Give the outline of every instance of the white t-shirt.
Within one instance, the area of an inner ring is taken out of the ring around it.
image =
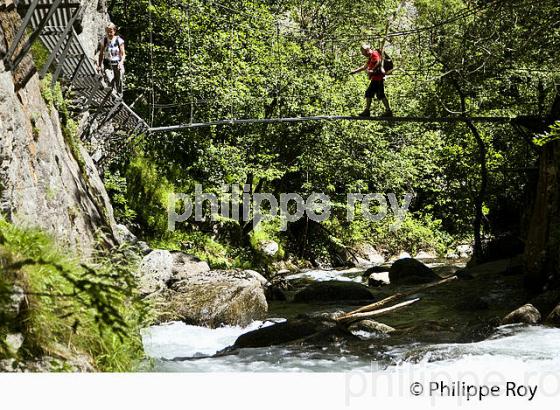
[[[112,40],[110,40],[106,37],[102,40],[101,47],[105,47],[103,51],[104,55],[104,59],[113,62],[118,62],[121,60],[120,49],[120,45],[124,44],[124,40],[119,36],[114,36]]]

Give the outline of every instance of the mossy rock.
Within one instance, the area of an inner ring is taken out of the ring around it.
[[[238,326],[248,326],[252,321],[265,318],[268,310],[267,302],[261,282],[251,274],[244,271],[224,271],[199,272],[171,285],[171,287],[160,295],[155,294],[157,308],[160,312],[158,321],[182,320],[187,323],[200,326],[217,327],[225,325]]]
[[[317,320],[292,320],[261,328],[244,334],[238,337],[233,346],[235,348],[263,347],[284,344],[311,336],[319,332],[329,326]]]
[[[428,267],[418,260],[411,258],[404,258],[395,261],[389,270],[389,277],[391,284],[419,284],[428,283],[440,279],[438,275],[434,273],[432,269]]]
[[[527,304],[515,310],[510,313],[502,319],[501,323],[502,325],[518,323],[533,324],[539,323],[541,319],[541,315],[539,311],[531,304]]]

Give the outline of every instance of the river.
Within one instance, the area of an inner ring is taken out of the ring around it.
[[[246,332],[292,317],[303,310],[329,311],[335,310],[335,306],[322,305],[312,306],[273,302],[270,307],[271,320],[253,322],[249,327],[225,327],[214,329],[192,326],[177,322],[147,328],[142,331],[145,352],[151,359],[150,370],[164,372],[337,372],[357,371],[393,372],[428,369],[455,369],[460,365],[472,370],[504,372],[538,370],[560,373],[560,355],[557,350],[560,345],[560,329],[541,326],[509,325],[494,328],[480,340],[462,343],[450,342],[462,331],[458,324],[464,322],[469,312],[454,313],[446,306],[438,310],[431,306],[424,311],[407,311],[387,320],[392,325],[415,321],[418,315],[432,314],[445,315],[453,332],[447,331],[447,337],[441,336],[442,332],[436,332],[437,337],[410,338],[381,336],[377,334],[359,334],[363,342],[358,350],[342,342],[320,347],[283,346],[243,349],[236,354],[212,357],[215,353],[233,344],[237,337]],[[307,271],[289,277],[290,281],[308,283],[312,281],[335,280],[360,282],[362,269],[350,269],[341,271]],[[442,262],[433,262],[432,267],[443,266]],[[178,357],[185,359],[180,361],[170,360]],[[453,296],[444,296],[449,300]]]

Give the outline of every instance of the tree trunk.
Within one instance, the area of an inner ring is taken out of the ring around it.
[[[473,125],[472,121],[467,121],[466,123],[469,129],[475,138],[479,151],[480,176],[481,180],[479,190],[477,195],[475,198],[475,214],[473,223],[474,239],[474,252],[476,263],[480,262],[483,256],[482,239],[482,225],[484,217],[483,211],[484,201],[487,192],[488,182],[487,155],[487,149],[483,139],[477,128]]]
[[[524,259],[526,272],[527,284],[530,288],[541,291],[559,285],[560,279],[560,140],[548,142],[543,148],[539,160],[539,175],[535,203],[527,237]],[[560,118],[560,95],[558,91],[550,114],[550,124]]]
[[[525,269],[527,273],[527,284],[532,288],[540,290],[558,282],[560,269],[560,141],[554,141],[544,145],[539,162],[539,177],[535,203],[527,237],[525,253]]]

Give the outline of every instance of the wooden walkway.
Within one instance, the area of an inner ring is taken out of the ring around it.
[[[146,132],[149,128],[146,122],[135,113],[104,81],[102,76],[97,72],[94,61],[87,56],[76,32],[77,21],[83,13],[82,5],[74,0],[14,0],[13,4],[22,17],[22,23],[4,59],[7,68],[14,70],[37,39],[41,41],[49,53],[48,58],[38,74],[43,78],[50,70],[52,74],[52,86],[59,80],[74,93],[73,105],[78,107],[83,111],[90,110],[86,130],[93,132],[110,122],[126,133],[128,137]],[[97,156],[96,161],[101,161],[103,156]]]

